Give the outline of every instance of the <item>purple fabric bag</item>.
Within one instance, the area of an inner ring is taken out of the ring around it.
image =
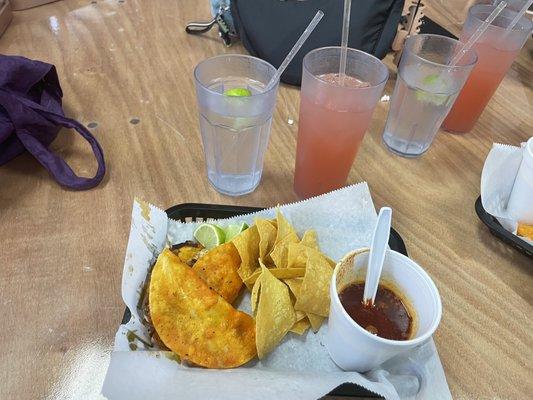
[[[65,117],[62,107],[62,92],[55,66],[23,57],[0,55],[0,166],[26,151],[30,153],[45,167],[58,183],[68,188],[79,190],[89,189],[99,184],[105,175],[105,164],[102,149],[94,137],[83,125],[72,119]],[[91,146],[98,163],[98,168],[95,176],[91,178],[77,176],[64,160],[47,148],[56,137],[61,127],[73,128],[88,141]]]

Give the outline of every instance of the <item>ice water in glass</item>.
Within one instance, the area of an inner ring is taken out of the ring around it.
[[[453,104],[477,60],[477,56],[473,50],[468,51],[455,66],[450,66],[449,63],[461,46],[460,41],[439,35],[422,34],[409,37],[406,41],[399,67],[396,85],[392,97],[388,116],[383,135],[383,143],[394,153],[408,157],[414,157],[419,156],[428,150],[436,135],[440,126]]]
[[[424,153],[430,146],[441,124],[457,96],[460,88],[457,84],[446,77],[437,75],[429,68],[419,67],[413,65],[405,68],[398,76],[383,137],[384,142],[392,151],[405,156],[417,156]]]
[[[231,116],[238,114],[239,102],[247,100],[230,97],[228,107],[236,108],[233,113],[221,114],[209,109],[200,114],[200,128],[203,140],[208,147],[205,152],[208,177],[212,184],[222,193],[234,195],[248,193],[257,187],[261,178],[264,155],[268,141],[272,117],[270,112],[263,113],[253,116],[243,117]],[[260,82],[242,77],[231,77],[215,80],[208,88],[221,93],[233,88],[247,88],[253,95],[264,91],[265,86]]]
[[[262,173],[264,156],[268,143],[273,111],[277,89],[277,84],[272,88],[266,89],[266,85],[275,72],[274,67],[264,61],[249,56],[237,55],[225,55],[212,58],[200,63],[195,72],[199,112],[200,128],[204,150],[208,179],[216,190],[224,194],[237,196],[252,192],[260,182]],[[246,89],[250,96],[228,96],[227,92],[232,89]]]

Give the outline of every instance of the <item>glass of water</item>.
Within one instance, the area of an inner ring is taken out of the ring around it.
[[[259,184],[262,173],[264,156],[268,143],[273,112],[275,105],[278,86],[278,81],[266,91],[266,86],[277,70],[272,65],[260,59],[245,55],[229,54],[206,59],[198,64],[194,71],[199,112],[200,126],[209,181],[217,191],[227,195],[238,196],[252,192]]]
[[[398,75],[383,136],[384,143],[391,151],[402,156],[411,157],[418,157],[428,150],[437,133],[440,126],[453,104],[476,62],[478,57],[473,49],[467,52],[456,65],[451,68],[448,64],[462,45],[458,40],[438,35],[422,34],[409,37],[406,41],[401,60],[398,69]]]

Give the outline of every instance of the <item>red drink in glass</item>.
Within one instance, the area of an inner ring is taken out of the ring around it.
[[[340,47],[329,47],[313,50],[304,59],[294,184],[294,188],[299,198],[306,198],[324,193],[342,187],[345,183],[349,172],[369,124],[375,107],[381,95],[388,76],[387,69],[380,60],[364,52],[348,48],[346,77],[342,86],[338,74]]]
[[[504,9],[473,46],[478,56],[478,61],[450,111],[442,125],[443,129],[456,133],[466,133],[472,129],[515,59],[518,55],[523,45],[531,33],[533,23],[526,17],[522,17],[511,32],[506,32],[506,28],[514,17],[516,12]],[[464,25],[460,40],[466,42],[483,21],[493,10],[496,6],[482,5],[477,5],[470,8],[468,18]]]

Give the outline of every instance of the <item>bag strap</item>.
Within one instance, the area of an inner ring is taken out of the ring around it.
[[[16,129],[16,134],[25,147],[49,172],[59,184],[74,190],[82,190],[89,189],[98,185],[102,180],[105,174],[105,163],[102,149],[93,135],[80,123],[72,119],[53,113],[47,113],[46,117],[53,122],[64,127],[76,130],[91,146],[93,152],[98,164],[98,168],[94,177],[90,178],[78,176],[62,158],[45,146],[25,129]]]

